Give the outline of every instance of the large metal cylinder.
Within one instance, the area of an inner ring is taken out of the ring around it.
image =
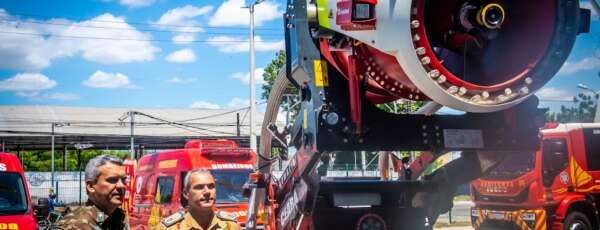
[[[373,103],[381,103],[404,98],[414,100],[430,100],[455,109],[470,112],[494,112],[514,106],[533,94],[552,78],[562,65],[569,54],[579,30],[579,5],[577,0],[533,0],[529,1],[511,0],[446,0],[442,1],[424,0],[320,0],[315,2],[317,11],[314,26],[315,31],[333,31],[333,33],[314,33],[319,39],[321,53],[345,76],[354,71],[347,71],[351,66],[349,59],[351,54],[357,64],[358,73],[369,78],[367,99]]]

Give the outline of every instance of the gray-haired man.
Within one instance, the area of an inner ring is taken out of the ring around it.
[[[118,207],[123,203],[126,187],[126,172],[121,159],[110,155],[100,155],[90,160],[86,166],[85,171],[86,192],[88,196],[88,200],[85,206],[74,209],[71,213],[67,214],[62,220],[57,223],[58,227],[64,229],[107,229],[111,230],[116,229],[129,229],[125,219],[125,215],[123,210]]]

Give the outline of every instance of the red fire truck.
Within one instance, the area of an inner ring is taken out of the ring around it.
[[[23,169],[16,155],[8,153],[0,153],[0,181],[3,181],[0,184],[0,229],[4,230],[5,229],[15,230],[20,229],[36,229],[37,227],[32,204]]]
[[[598,210],[600,199],[600,122],[592,124],[559,124],[549,125],[543,132],[543,137],[540,150],[511,155],[487,175],[472,182],[472,195],[475,205],[471,211],[471,218],[474,229],[485,229],[492,226],[501,226],[520,229],[599,229],[599,217]]]
[[[256,160],[256,153],[247,148],[240,148],[233,140],[193,140],[187,142],[183,149],[162,152],[144,156],[139,159],[132,191],[132,204],[129,210],[130,225],[134,229],[149,229],[158,224],[161,219],[183,209],[187,204],[182,192],[186,173],[197,168],[203,168],[211,170],[217,184],[217,201],[216,208],[220,211],[224,211],[236,217],[238,223],[244,223],[249,199],[243,196],[243,186],[248,180],[249,174],[254,168]]]

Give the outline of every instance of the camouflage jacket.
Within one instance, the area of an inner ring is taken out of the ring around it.
[[[109,216],[102,212],[94,205],[89,202],[85,206],[76,208],[71,212],[64,216],[56,225],[57,229],[71,230],[71,229],[94,230],[128,230],[129,227],[125,220],[125,215],[122,209],[118,208]]]

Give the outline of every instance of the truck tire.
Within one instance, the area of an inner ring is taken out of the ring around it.
[[[574,211],[567,215],[567,216],[564,221],[564,230],[590,230],[592,229],[590,220],[589,219],[584,213],[578,211]]]
[[[356,228],[356,230],[387,230],[387,226],[383,218],[376,214],[370,213],[362,216],[357,223]]]

